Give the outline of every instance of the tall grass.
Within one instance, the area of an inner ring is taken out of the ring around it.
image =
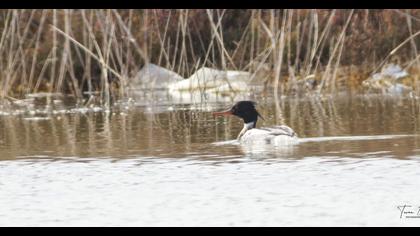
[[[355,82],[350,82],[354,77],[344,68],[350,68],[366,75],[376,72],[383,64],[396,59],[408,70],[419,70],[420,62],[418,51],[420,40],[420,10],[414,10],[245,10],[69,10],[0,10],[0,100],[21,98],[30,93],[44,92],[63,93],[73,96],[81,103],[95,96],[102,105],[109,106],[115,99],[130,97],[129,84],[139,69],[147,63],[154,63],[172,70],[187,78],[199,68],[205,66],[226,70],[243,70],[252,72],[255,79],[265,78],[261,82],[273,87],[274,96],[294,93],[305,79],[312,78],[318,83],[317,90],[302,91],[319,93],[336,91],[339,83],[360,83],[366,76],[358,76]]]

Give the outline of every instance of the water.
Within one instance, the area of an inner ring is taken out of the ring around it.
[[[211,111],[226,108],[230,103],[225,101],[202,103],[183,102],[175,104],[163,101],[149,102],[138,100],[129,106],[105,112],[100,108],[85,110],[67,106],[45,114],[22,113],[0,116],[0,226],[243,226],[420,226],[420,218],[415,218],[420,206],[420,133],[419,104],[417,100],[369,96],[353,96],[330,99],[294,98],[284,99],[280,104],[282,112],[276,112],[273,100],[260,98],[258,108],[265,120],[259,120],[258,126],[273,126],[282,120],[296,131],[301,139],[299,144],[286,148],[273,148],[243,147],[233,140],[242,128],[242,122],[236,118],[212,118]],[[408,205],[402,214],[398,207]]]

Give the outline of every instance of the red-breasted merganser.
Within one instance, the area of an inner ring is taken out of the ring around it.
[[[224,116],[229,115],[233,115],[243,119],[244,123],[244,127],[239,134],[237,138],[241,143],[248,144],[253,144],[258,143],[269,144],[277,146],[288,144],[297,143],[297,136],[295,132],[289,127],[285,125],[257,129],[256,124],[259,117],[263,118],[258,112],[255,107],[256,102],[250,101],[239,101],[228,110],[220,112],[214,112],[213,115],[216,116],[222,115]]]

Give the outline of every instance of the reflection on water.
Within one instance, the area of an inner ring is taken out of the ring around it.
[[[232,103],[225,103],[175,104],[149,105],[139,102],[129,107],[118,107],[108,112],[91,110],[86,112],[52,113],[47,115],[33,116],[25,114],[14,116],[0,116],[0,151],[1,159],[11,159],[41,155],[56,157],[70,156],[87,157],[109,156],[118,158],[143,156],[166,157],[185,157],[196,154],[212,154],[220,156],[231,155],[243,155],[239,145],[218,147],[210,144],[235,139],[242,128],[242,121],[235,117],[214,119],[210,111],[223,109]],[[300,158],[310,155],[323,156],[331,152],[337,152],[348,155],[374,151],[390,151],[396,159],[417,154],[416,148],[419,144],[419,138],[416,134],[420,131],[419,106],[409,99],[401,100],[379,97],[368,99],[361,97],[351,99],[346,98],[330,99],[286,99],[281,102],[282,113],[278,114],[272,101],[268,99],[259,101],[258,109],[265,119],[259,121],[258,126],[268,126],[278,124],[279,117],[297,132],[303,143],[292,149],[294,158]],[[71,112],[78,109],[70,108]]]
[[[141,98],[108,111],[96,110],[79,111],[77,107],[67,107],[63,110],[40,114],[0,115],[0,225],[389,225],[420,225],[420,219],[401,219],[397,206],[401,204],[420,205],[419,196],[420,125],[419,118],[420,105],[417,100],[382,97],[370,97],[356,96],[352,98],[317,99],[313,98],[289,98],[281,101],[282,112],[276,111],[271,98],[258,99],[258,108],[265,120],[259,121],[258,126],[269,126],[284,121],[298,133],[301,142],[288,148],[252,147],[239,145],[234,139],[242,128],[242,122],[236,118],[212,118],[211,111],[225,108],[231,104],[228,100],[203,103],[172,103],[164,99],[153,103]]]

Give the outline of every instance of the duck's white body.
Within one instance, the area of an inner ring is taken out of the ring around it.
[[[258,129],[253,127],[253,123],[244,124],[244,127],[238,137],[239,141],[243,144],[265,144],[277,146],[289,145],[294,144],[298,142],[298,138],[295,132],[289,127],[285,125],[263,128]]]
[[[255,108],[255,102],[251,101],[239,101],[233,106],[228,110],[220,112],[214,112],[213,115],[216,116],[222,115],[224,116],[229,115],[233,115],[243,119],[244,123],[244,126],[242,130],[239,134],[237,138],[240,143],[249,146],[265,146],[269,145],[274,146],[280,146],[291,145],[297,143],[298,141],[296,133],[289,127],[285,125],[281,125],[272,127],[256,129],[256,125],[258,117],[262,117]]]

